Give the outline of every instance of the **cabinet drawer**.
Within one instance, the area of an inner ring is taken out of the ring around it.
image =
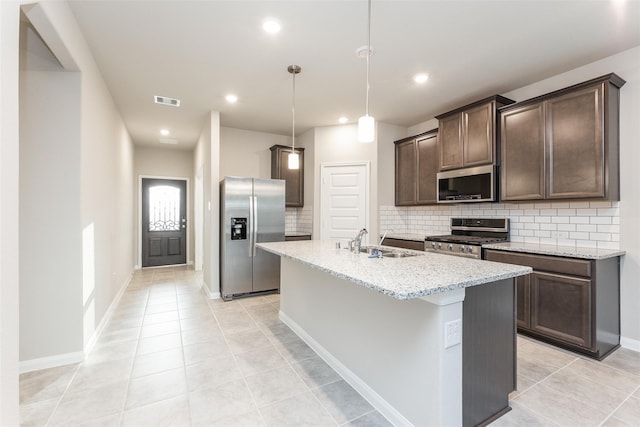
[[[485,260],[501,262],[532,267],[535,271],[543,271],[585,277],[591,277],[592,273],[591,268],[591,261],[569,258],[556,257],[552,256],[536,255],[493,250],[485,250]]]

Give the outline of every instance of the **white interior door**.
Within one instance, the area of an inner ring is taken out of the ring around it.
[[[358,233],[360,229],[365,228],[369,229],[369,163],[358,163],[356,164],[326,164],[321,166],[321,239],[332,239],[336,240],[353,239]]]

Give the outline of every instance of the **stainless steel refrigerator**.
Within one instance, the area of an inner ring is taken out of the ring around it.
[[[228,300],[240,295],[278,290],[280,285],[280,257],[257,248],[256,243],[265,242],[284,241],[285,215],[285,180],[230,177],[225,177],[220,184],[221,211],[220,216],[221,225],[220,258],[220,289],[222,298]]]

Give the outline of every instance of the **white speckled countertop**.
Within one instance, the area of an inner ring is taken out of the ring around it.
[[[258,243],[257,246],[275,254],[288,258],[361,286],[372,289],[400,300],[404,300],[515,277],[531,273],[532,268],[433,253],[387,248],[395,251],[416,253],[418,256],[399,258],[369,258],[366,253],[354,254],[345,249],[336,249],[334,241],[313,240],[309,241]]]
[[[536,244],[515,242],[505,242],[503,243],[489,244],[483,245],[483,249],[493,249],[513,252],[530,253],[534,254],[558,256],[586,259],[605,259],[624,255],[626,251],[618,250],[611,250],[569,246],[563,246]]]

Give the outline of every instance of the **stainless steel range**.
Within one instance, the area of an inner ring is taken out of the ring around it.
[[[504,242],[509,240],[509,222],[508,218],[451,218],[451,235],[431,236],[427,237],[425,243],[425,251],[443,253],[453,255],[482,259],[482,245],[491,243]]]

